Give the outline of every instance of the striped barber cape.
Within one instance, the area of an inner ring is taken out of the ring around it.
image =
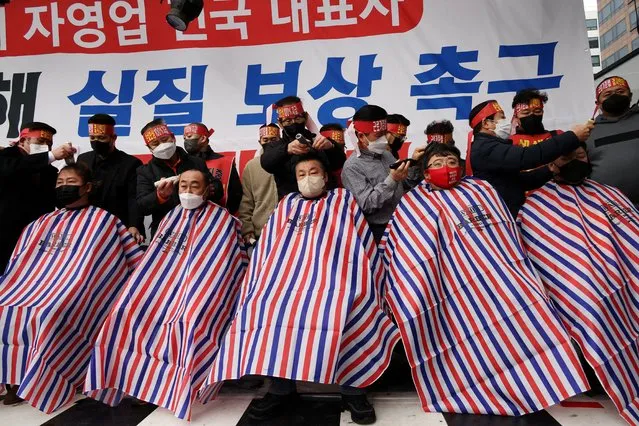
[[[84,382],[93,344],[110,310],[142,255],[141,251],[118,218],[94,206],[77,210],[62,209],[42,216],[24,229],[5,272],[0,279],[0,383],[20,385],[18,395],[35,407],[48,413],[73,400],[77,388]]]
[[[266,225],[253,255],[248,272],[243,282],[238,311],[205,385],[210,386],[225,380],[236,379],[246,375],[261,375],[327,384],[339,384],[363,388],[374,382],[388,366],[392,349],[399,338],[399,332],[382,309],[379,284],[383,270],[376,261],[376,247],[367,223],[352,194],[343,189],[335,189],[320,199],[308,200],[295,193],[283,199]]]
[[[111,405],[118,405],[124,393],[173,411],[179,419],[190,418],[192,404],[216,354],[234,313],[240,286],[248,261],[241,238],[239,222],[224,209],[208,201],[197,209],[187,210],[178,205],[165,216],[139,266],[129,280],[122,294],[105,323],[96,342],[89,367],[85,388],[87,395]]]
[[[521,245],[515,223],[496,191],[486,182],[468,177],[452,190],[435,191],[426,183],[422,183],[403,198],[387,230],[383,246],[389,304],[398,323],[422,406],[425,411],[509,415],[520,415],[540,410],[587,389],[585,377],[567,333],[557,316]]]
[[[639,212],[619,190],[587,179],[582,185],[574,186],[551,183],[532,193],[521,210],[518,218],[525,246],[533,263],[571,336],[581,347],[585,358],[592,367],[623,418],[633,425],[639,424]]]

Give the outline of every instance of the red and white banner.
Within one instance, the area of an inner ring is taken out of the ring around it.
[[[205,0],[204,10],[183,34],[172,29],[164,20],[170,6],[157,0],[19,0],[0,8],[0,146],[16,139],[20,124],[31,120],[48,122],[58,130],[57,142],[70,141],[88,151],[87,117],[99,112],[116,116],[119,148],[132,154],[148,154],[139,130],[155,117],[164,117],[180,141],[184,124],[199,121],[216,130],[211,141],[216,152],[236,152],[240,172],[257,147],[258,127],[266,121],[266,107],[285,95],[299,95],[310,114],[321,124],[336,122],[344,124],[363,104],[379,104],[392,113],[401,113],[411,120],[407,138],[415,144],[425,145],[424,129],[431,120],[447,118],[454,122],[456,143],[464,149],[468,113],[474,104],[495,97],[508,112],[515,91],[533,86],[550,92],[545,121],[547,128],[565,128],[589,118],[595,94],[581,0],[498,1],[431,0]]]

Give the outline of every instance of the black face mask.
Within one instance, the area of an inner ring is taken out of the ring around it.
[[[91,141],[90,143],[92,148],[98,155],[102,157],[106,157],[110,152],[111,148],[110,143],[106,142]]]
[[[193,155],[197,154],[200,150],[199,143],[199,138],[195,138],[191,139],[185,139],[184,142],[184,147],[188,154]]]
[[[602,110],[612,115],[618,116],[623,114],[630,108],[631,98],[628,96],[618,94],[614,94],[602,102]]]
[[[402,137],[394,137],[394,139],[392,143],[390,144],[391,150],[392,151],[398,152],[402,147],[404,143],[404,138]]]
[[[592,168],[591,164],[589,162],[585,162],[575,159],[562,166],[559,170],[559,176],[562,181],[568,184],[573,185],[579,185],[591,174]]]
[[[544,126],[542,122],[544,116],[538,115],[532,115],[525,117],[519,118],[520,124],[520,128],[527,134],[532,135],[536,135],[541,134],[546,132]]]
[[[289,137],[294,139],[297,134],[299,133],[304,134],[306,127],[305,123],[295,123],[288,126],[284,126],[284,130]]]
[[[79,200],[82,196],[80,194],[80,186],[72,185],[64,185],[55,188],[57,204],[56,202],[57,208],[63,208],[68,205],[72,204]]]

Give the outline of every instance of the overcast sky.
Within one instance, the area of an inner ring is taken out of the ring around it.
[[[597,1],[595,0],[584,0],[584,4],[586,9],[596,9],[597,7]]]

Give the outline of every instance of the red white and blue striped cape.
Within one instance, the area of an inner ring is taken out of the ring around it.
[[[587,179],[582,185],[573,186],[550,183],[530,195],[520,212],[518,219],[528,253],[571,336],[581,347],[585,358],[592,367],[623,418],[633,425],[639,424],[639,212],[619,190]]]
[[[20,385],[18,395],[35,407],[48,413],[73,400],[77,387],[83,384],[93,345],[102,325],[131,273],[140,259],[142,252],[119,219],[104,210],[94,207],[75,210],[62,209],[42,216],[24,229],[5,272],[0,279],[0,383]]]
[[[248,261],[241,238],[239,222],[229,214],[227,210],[210,202],[190,211],[177,206],[165,216],[139,266],[129,280],[121,296],[104,325],[96,343],[87,375],[85,391],[90,396],[112,405],[119,403],[124,393],[171,410],[179,419],[190,418],[192,404],[217,352],[222,339],[233,317],[240,286]]]
[[[375,260],[377,253],[372,234],[352,194],[343,189],[335,189],[319,200],[306,200],[297,193],[291,194],[282,200],[264,228],[242,286],[238,311],[205,385],[210,386],[225,380],[236,379],[246,375],[261,375],[327,384],[339,384],[363,388],[374,382],[388,366],[392,349],[399,338],[399,332],[388,316],[383,312],[379,286],[383,270]]]
[[[508,415],[521,415],[542,409],[588,389],[584,375],[569,337],[549,301],[541,283],[523,249],[515,223],[497,192],[487,182],[468,177],[452,190],[434,191],[424,182],[403,198],[386,231],[383,262],[387,268],[387,298],[399,326],[422,406],[425,411]]]

